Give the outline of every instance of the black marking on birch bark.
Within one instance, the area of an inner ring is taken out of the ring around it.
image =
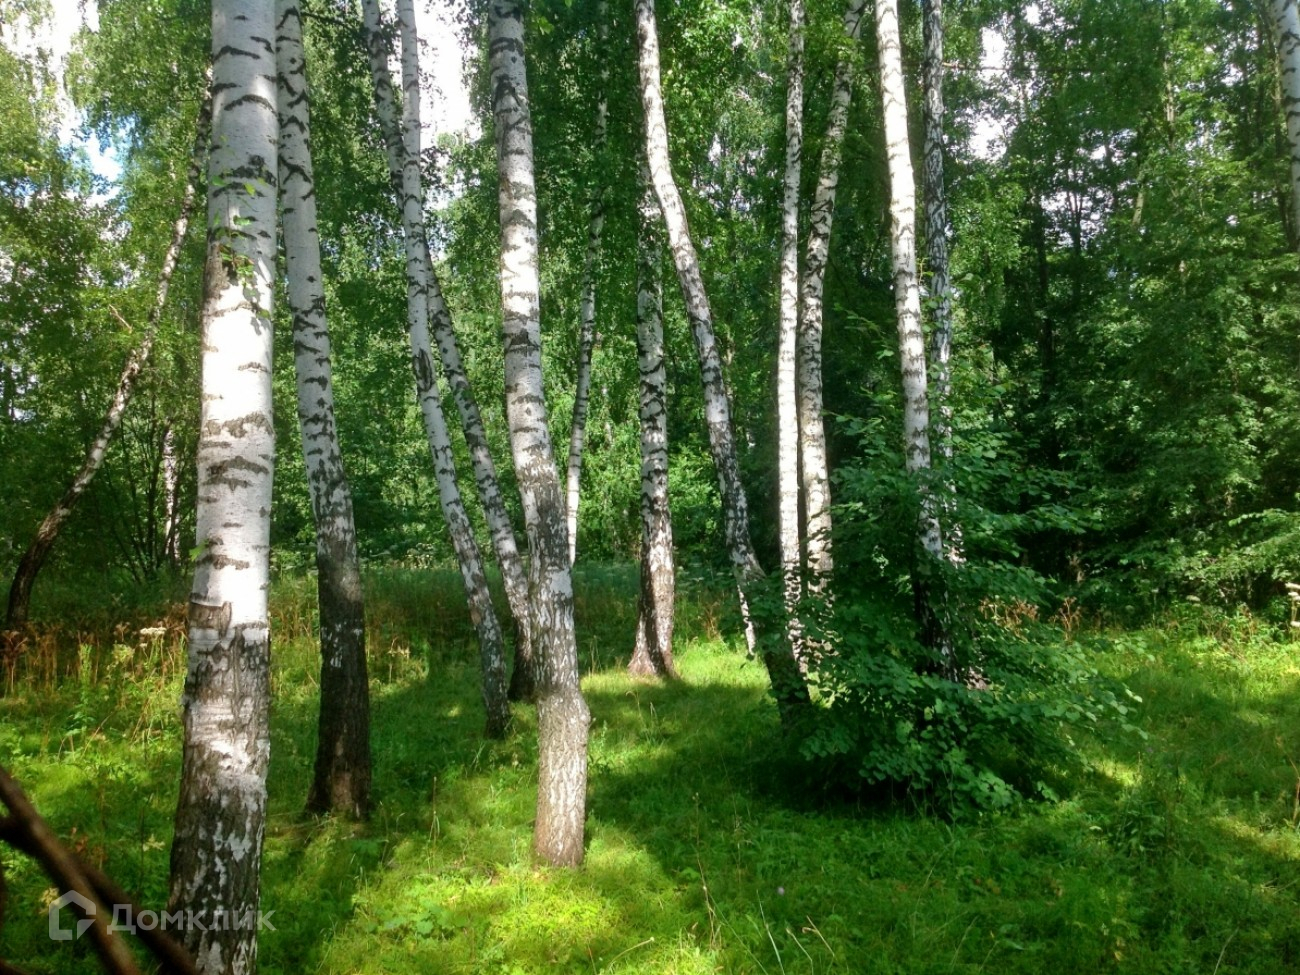
[[[228,601],[215,605],[202,603],[191,597],[189,604],[189,622],[191,626],[203,629],[213,630],[223,637],[228,632],[232,616],[232,606]]]
[[[273,426],[268,416],[262,412],[253,412],[240,417],[231,418],[221,421],[211,420],[206,423],[201,430],[201,436],[210,437],[224,433],[240,439],[245,436],[252,430],[260,430],[269,434],[273,434]]]

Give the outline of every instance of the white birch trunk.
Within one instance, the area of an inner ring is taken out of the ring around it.
[[[850,0],[843,20],[847,42],[839,58],[834,77],[826,132],[821,154],[819,175],[810,214],[810,222],[800,294],[800,316],[797,355],[797,377],[801,473],[805,511],[805,540],[810,591],[827,597],[833,565],[832,522],[825,428],[822,371],[822,346],[825,278],[841,162],[842,150],[856,74],[856,50],[867,0]]]
[[[914,174],[911,160],[896,0],[875,0],[875,9],[890,189],[891,255],[904,399],[904,431],[907,472],[915,475],[931,468],[927,371],[915,242],[916,215]],[[937,521],[932,498],[924,498],[920,540],[924,549],[936,558],[941,556]]]
[[[276,0],[280,132],[279,178],[288,296],[293,328],[298,416],[316,534],[321,663],[317,754],[306,808],[315,812],[334,811],[361,820],[369,812],[371,775],[369,690],[366,661],[363,597],[351,492],[344,468],[335,422],[330,339],[320,255],[311,142],[310,111],[299,0]]]
[[[663,216],[700,363],[710,450],[715,465],[723,509],[726,540],[747,624],[747,640],[752,652],[759,648],[749,609],[749,592],[763,577],[751,543],[746,500],[737,459],[729,403],[707,295],[682,200],[671,171],[663,98],[654,0],[635,0],[640,82],[646,130],[646,152],[655,191]],[[788,644],[778,638],[779,648],[768,644],[761,652],[775,697],[785,719],[809,700],[808,690]]]
[[[509,688],[510,699],[532,699],[536,667],[528,625],[529,609],[528,585],[513,528],[501,492],[483,421],[464,367],[449,310],[442,295],[439,281],[428,256],[427,241],[421,242],[427,266],[427,297],[434,340],[437,344],[443,372],[455,400],[472,463],[476,486],[503,579],[504,588],[516,628],[515,664]],[[376,114],[384,140],[391,179],[400,201],[402,194],[404,146],[388,64],[389,48],[377,0],[362,0],[363,31],[375,93]]]
[[[777,386],[779,541],[787,633],[792,649],[803,665],[800,629],[797,616],[802,590],[802,552],[799,495],[799,440],[796,383],[796,352],[799,317],[799,211],[803,142],[803,59],[805,20],[803,0],[789,0],[789,28],[787,74],[786,141],[780,269]]]
[[[1281,87],[1290,152],[1292,239],[1300,242],[1300,18],[1296,0],[1270,0],[1270,13],[1278,51]]]
[[[933,399],[937,407],[933,426],[938,452],[942,458],[941,511],[940,525],[945,556],[953,565],[962,562],[961,530],[956,518],[955,487],[952,470],[953,446],[951,391],[951,361],[953,333],[953,312],[948,240],[950,232],[944,171],[944,114],[943,13],[942,0],[922,0],[924,46],[923,81],[924,95],[923,194],[925,203],[927,279],[932,322],[929,365],[933,382]]]
[[[176,452],[173,422],[168,418],[162,442],[162,452],[165,526],[164,531],[164,552],[167,559],[174,568],[180,565],[180,482],[179,463]]]
[[[914,477],[919,496],[918,547],[913,574],[913,589],[924,642],[941,656],[944,668],[952,673],[952,646],[946,628],[936,567],[943,556],[937,511],[929,476],[931,465],[926,356],[916,258],[916,208],[914,175],[911,161],[896,0],[874,0],[890,191],[891,253],[904,403],[904,441],[907,472]]]
[[[250,0],[214,0],[212,13],[213,115],[208,187],[208,250],[202,318],[202,398],[198,449],[197,556],[189,609],[188,669],[182,701],[184,748],[172,853],[170,910],[205,919],[204,928],[187,924],[183,938],[203,975],[252,973],[256,965],[256,925],[269,751],[269,633],[268,612],[270,517],[275,450],[272,416],[272,300],[276,258],[276,156],[278,140],[274,5]],[[245,926],[219,922],[222,917],[252,920]]]
[[[15,627],[27,622],[32,587],[62,528],[99,471],[134,393],[136,381],[149,361],[174,273],[194,209],[201,167],[207,154],[211,119],[211,94],[209,90],[204,95],[196,125],[196,136],[192,151],[179,214],[173,225],[171,238],[164,256],[154,299],[141,339],[124,364],[111,402],[99,432],[90,445],[80,468],[60,500],[42,521],[33,540],[20,559],[8,596],[6,626]]]
[[[661,243],[658,227],[661,218],[650,182],[648,167],[642,162],[643,195],[640,210],[637,276],[637,341],[640,394],[641,499],[642,537],[638,617],[634,652],[629,665],[629,673],[673,678],[677,676],[672,652],[675,594],[675,564],[668,482],[667,380],[662,322]]]
[[[584,854],[588,731],[591,717],[580,689],[573,617],[573,594],[563,496],[549,434],[541,365],[540,286],[532,128],[526,73],[523,12],[520,0],[488,0],[490,74],[498,166],[506,404],[512,450],[529,541],[530,563],[531,632],[539,665],[536,694],[539,734],[538,800],[533,849],[540,859],[555,865],[580,865]]]
[[[586,254],[581,288],[577,378],[571,428],[567,471],[566,520],[571,565],[576,561],[580,484],[591,379],[592,358],[596,337],[595,331],[597,286],[602,233],[605,214],[605,188],[602,182],[593,194]],[[595,157],[599,165],[607,140],[607,114],[608,61],[606,57],[608,37],[608,5],[602,0],[597,7],[597,47],[602,57],[595,130]]]
[[[504,642],[483,568],[480,552],[463,504],[456,476],[452,447],[434,371],[428,328],[430,310],[429,285],[432,275],[423,216],[423,192],[420,168],[421,136],[418,46],[413,0],[398,0],[397,7],[402,43],[402,216],[406,244],[408,295],[408,330],[417,395],[432,457],[441,506],[458,561],[472,619],[479,640],[482,675],[482,690],[487,717],[486,733],[490,738],[504,735],[509,723]]]

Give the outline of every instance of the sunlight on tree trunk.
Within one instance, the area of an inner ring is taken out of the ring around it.
[[[777,357],[778,497],[779,541],[787,638],[797,659],[804,665],[798,613],[802,590],[802,554],[799,491],[799,442],[796,376],[796,352],[799,312],[799,212],[803,143],[803,59],[805,20],[803,0],[789,0],[789,22],[785,132],[785,163],[780,266],[778,352]]]
[[[280,135],[279,176],[288,300],[292,318],[298,413],[315,529],[321,663],[318,741],[313,778],[306,805],[314,813],[334,811],[363,820],[369,812],[371,776],[369,685],[367,676],[364,607],[351,492],[343,464],[335,421],[331,350],[318,235],[309,102],[299,0],[276,0]]]
[[[512,450],[530,546],[531,631],[539,666],[536,695],[539,739],[538,800],[533,848],[540,859],[554,865],[579,865],[584,855],[589,710],[580,689],[573,617],[573,590],[568,551],[564,501],[549,433],[542,373],[539,264],[532,128],[525,65],[523,10],[519,0],[489,0],[488,15],[491,85],[498,166],[506,404]]]
[[[891,253],[903,389],[905,462],[907,471],[914,479],[919,496],[918,543],[912,580],[918,615],[926,643],[941,654],[946,669],[952,669],[952,648],[936,584],[936,565],[943,557],[935,499],[930,481],[931,459],[926,361],[915,245],[915,184],[910,152],[896,0],[874,0],[890,189]]]
[[[433,461],[442,509],[458,563],[479,644],[487,737],[503,737],[509,724],[504,639],[491,598],[479,548],[466,513],[456,477],[452,447],[435,376],[428,331],[430,282],[433,277],[423,217],[423,188],[420,168],[421,136],[418,45],[412,0],[398,0],[397,8],[401,35],[403,92],[402,107],[402,213],[406,244],[408,296],[408,330],[417,396]]]
[[[276,148],[278,137],[274,5],[243,0],[216,0],[212,9],[213,115],[208,185],[208,248],[202,316],[202,398],[198,452],[197,555],[189,609],[188,670],[182,699],[184,747],[172,852],[170,909],[215,921],[221,917],[254,918],[247,927],[214,923],[185,927],[185,941],[203,975],[243,975],[255,971],[260,864],[266,812],[266,775],[269,756],[270,659],[268,609],[270,529],[275,448],[272,418],[272,303],[276,256]]]

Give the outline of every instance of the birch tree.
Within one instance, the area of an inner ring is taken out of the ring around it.
[[[211,118],[211,92],[205,94],[196,125],[196,133],[180,207],[163,260],[152,305],[140,340],[128,356],[119,377],[114,395],[98,433],[88,448],[81,466],[64,494],[41,522],[33,539],[21,557],[9,590],[6,617],[6,626],[17,627],[27,622],[32,589],[38,575],[58,539],[59,533],[99,471],[131,401],[137,381],[149,362],[173,277],[194,209],[200,172],[206,158]]]
[[[482,418],[464,367],[452,319],[431,261],[426,260],[429,319],[442,368],[456,403],[473,468],[475,482],[496,557],[502,573],[505,592],[516,627],[515,664],[507,692],[514,701],[533,697],[536,667],[529,628],[529,604],[528,585],[513,528],[504,501]],[[376,114],[384,141],[391,182],[401,200],[405,150],[388,62],[389,49],[377,0],[362,0],[363,31],[375,93]],[[421,247],[428,256],[427,240]]]
[[[423,215],[423,189],[420,169],[421,135],[418,45],[413,0],[398,0],[397,8],[402,44],[402,134],[401,205],[406,251],[408,331],[417,396],[434,465],[441,506],[457,558],[480,648],[483,696],[487,715],[486,733],[490,738],[503,736],[509,723],[504,641],[487,582],[478,545],[464,507],[456,477],[453,452],[435,374],[429,336],[431,266]]]
[[[212,141],[208,167],[208,242],[202,322],[202,387],[198,465],[197,536],[199,545],[188,613],[188,668],[182,700],[183,757],[171,860],[170,909],[213,923],[186,924],[183,938],[204,975],[241,975],[255,971],[260,862],[265,823],[270,693],[268,612],[270,520],[275,453],[271,379],[272,301],[276,254],[276,149],[278,142],[274,5],[250,0],[215,0],[212,9],[213,93]],[[254,918],[244,927],[218,922],[218,918]]]
[[[581,285],[578,361],[575,396],[571,426],[567,472],[566,517],[571,565],[576,560],[578,516],[582,464],[590,390],[592,361],[596,335],[595,331],[597,278],[605,213],[606,190],[602,183],[593,193],[588,232],[588,240]],[[608,58],[602,57],[594,139],[596,160],[600,161],[607,140],[608,88]],[[608,4],[603,1],[598,4],[597,48],[604,54],[608,41]]]
[[[809,700],[807,688],[788,643],[778,638],[775,645],[765,639],[760,647],[749,612],[750,596],[763,576],[750,539],[747,503],[739,471],[732,426],[729,397],[723,381],[722,368],[708,298],[682,200],[671,171],[666,124],[660,77],[659,50],[654,0],[635,0],[640,88],[645,117],[646,151],[654,189],[664,220],[700,364],[710,452],[715,466],[722,502],[726,540],[747,624],[747,640],[752,651],[759,651],[767,669],[775,698],[785,720]]]
[[[797,399],[801,482],[804,495],[804,534],[810,592],[827,593],[833,565],[831,537],[832,523],[825,430],[822,373],[822,347],[825,276],[838,187],[842,150],[857,69],[857,44],[867,0],[850,0],[843,19],[846,41],[840,53],[834,75],[828,119],[811,210],[803,273],[800,284],[799,327],[797,346]]]
[[[929,363],[933,379],[937,418],[933,425],[938,450],[943,460],[941,539],[946,558],[955,563],[961,559],[961,534],[955,511],[955,485],[952,478],[953,445],[951,391],[951,361],[953,333],[953,315],[948,243],[949,227],[944,169],[944,116],[943,9],[942,0],[922,0],[924,49],[923,74],[923,192],[926,230],[925,237],[928,295],[932,321]]]
[[[799,439],[796,385],[796,351],[799,316],[799,211],[803,142],[803,58],[805,19],[803,0],[789,0],[789,29],[787,70],[786,143],[781,243],[777,380],[779,535],[783,590],[787,619],[787,635],[796,656],[801,656],[797,612],[801,595],[802,555],[799,492]]]
[[[371,759],[369,736],[370,711],[365,642],[364,606],[351,491],[343,464],[335,420],[331,351],[318,236],[309,102],[299,0],[276,0],[276,51],[279,74],[279,182],[288,294],[293,330],[298,415],[315,528],[321,659],[318,741],[313,778],[306,805],[313,812],[337,811],[357,819],[366,817],[370,805]]]
[[[638,615],[634,652],[627,668],[632,674],[677,677],[672,650],[675,596],[675,563],[668,481],[667,379],[662,319],[661,240],[658,230],[660,218],[647,167],[642,163],[643,192],[639,212],[636,313],[639,390],[642,537]]]
[[[918,548],[913,580],[919,618],[926,643],[945,657],[945,666],[951,666],[951,643],[945,631],[943,616],[938,607],[939,596],[933,591],[934,567],[943,556],[938,516],[928,476],[931,468],[930,424],[925,343],[921,323],[921,306],[915,245],[916,210],[914,175],[911,161],[896,0],[875,0],[875,14],[890,192],[890,246],[903,387],[905,466],[916,482],[919,495]]]
[[[1296,0],[1270,0],[1269,9],[1278,52],[1281,89],[1290,154],[1291,196],[1291,236],[1293,241],[1300,241],[1300,19]]]
[[[523,10],[520,0],[490,0],[488,7],[489,66],[498,168],[506,406],[511,445],[529,542],[530,621],[538,667],[536,693],[539,741],[538,802],[533,847],[539,858],[554,865],[578,865],[583,859],[587,770],[587,744],[590,714],[580,689],[573,617],[573,595],[563,497],[548,430],[541,361],[540,282],[532,129],[526,73]]]

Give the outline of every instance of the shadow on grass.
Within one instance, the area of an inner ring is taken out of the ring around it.
[[[475,647],[454,574],[393,576],[370,586],[376,813],[368,825],[305,819],[300,812],[312,768],[317,704],[309,613],[296,595],[278,660],[263,901],[277,928],[261,937],[263,975],[285,972],[861,972],[1218,971],[1272,975],[1300,963],[1300,844],[1295,833],[1300,676],[1285,647],[1234,657],[1211,645],[1162,644],[1148,655],[1111,650],[1113,664],[1147,701],[1138,716],[1150,739],[1100,738],[1085,745],[1097,768],[1063,802],[955,824],[890,807],[837,803],[785,752],[760,666],[723,647],[716,630],[729,611],[725,595],[687,596],[679,629],[682,684],[633,681],[622,673],[635,617],[635,570],[616,569],[579,576],[579,649],[591,711],[588,858],[581,872],[534,867],[529,853],[535,798],[535,722],[529,708],[516,708],[516,731],[503,742],[484,742]],[[120,736],[139,716],[124,713],[73,751],[59,737],[84,703],[72,693],[51,702],[6,703],[15,719],[0,746],[20,749],[61,832],[92,827],[112,866],[131,864],[146,900],[164,895],[179,740],[174,728]],[[119,695],[85,704],[90,722],[105,720],[104,709],[171,707]],[[61,954],[44,971],[78,971],[77,956]],[[39,913],[38,891],[10,905]],[[33,947],[6,932],[4,950]]]

